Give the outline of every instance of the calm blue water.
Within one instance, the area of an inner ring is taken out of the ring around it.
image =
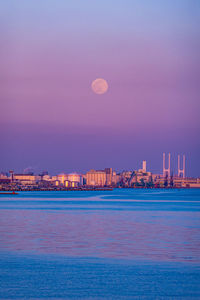
[[[0,299],[6,299],[61,298],[86,299],[200,299],[200,190],[143,190],[119,189],[114,191],[98,192],[21,192],[15,196],[0,195]]]

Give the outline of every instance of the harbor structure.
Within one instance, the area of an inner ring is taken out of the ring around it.
[[[79,186],[83,185],[83,176],[80,174],[75,173],[71,173],[67,175],[67,179],[72,185],[72,186],[74,185]]]
[[[37,184],[40,180],[41,182],[41,177],[40,175],[26,174],[13,174],[13,179],[11,179],[11,182],[19,183],[23,185],[32,185]]]
[[[90,170],[90,171],[86,173],[86,185],[91,186],[105,186],[106,184],[106,179],[107,179],[106,175],[107,175],[105,170],[92,170],[94,169]]]
[[[168,153],[168,169],[166,166],[166,160],[165,153],[163,153],[163,177],[168,177],[169,179],[170,175],[170,167],[171,155],[172,154]]]
[[[183,164],[182,162],[182,168],[181,170],[180,161],[180,155],[178,155],[178,177],[186,178],[185,177],[185,166],[186,168],[185,161],[185,155],[183,155],[182,160]]]
[[[171,172],[171,156],[169,152],[168,156],[168,160],[166,165],[166,156],[163,152],[163,170],[162,174],[154,174],[151,172],[147,171],[147,160],[142,160],[142,168],[138,170],[126,170],[118,173],[111,168],[106,168],[103,170],[96,170],[92,169],[85,174],[80,174],[74,173],[66,174],[64,173],[52,176],[46,172],[39,175],[35,175],[30,172],[27,174],[15,174],[13,170],[8,173],[4,172],[0,174],[0,189],[8,189],[12,190],[16,188],[23,189],[51,189],[56,189],[60,190],[64,189],[89,188],[101,188],[106,187],[113,188],[117,187],[122,188],[185,188],[200,188],[200,178],[186,177],[186,163],[185,155],[178,155],[178,171],[174,176]]]
[[[75,173],[71,173],[69,174],[59,174],[57,177],[55,182],[60,182],[56,184],[59,184],[57,185],[68,187],[72,187],[79,186],[83,185],[83,176],[79,174]]]
[[[68,179],[68,175],[63,173],[58,175],[57,176],[57,182],[58,180],[60,184],[63,185],[64,185],[64,182]]]
[[[142,169],[145,174],[147,169],[146,166],[146,160],[143,160],[142,165]]]
[[[113,175],[112,168],[105,168],[106,176],[106,184],[107,186],[111,186],[112,184],[112,177]]]

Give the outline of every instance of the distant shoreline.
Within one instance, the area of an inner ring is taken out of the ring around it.
[[[12,195],[19,194],[16,192],[36,192],[41,191],[39,192],[46,191],[56,192],[73,191],[112,191],[115,189],[138,189],[146,189],[150,190],[155,189],[169,190],[178,189],[199,189],[199,187],[122,187],[118,188],[120,187],[108,188],[110,187],[104,188],[100,188],[96,187],[98,188],[77,188],[59,189],[40,188],[36,189],[32,188],[11,189],[8,189],[0,190],[0,195],[4,195],[7,194]]]

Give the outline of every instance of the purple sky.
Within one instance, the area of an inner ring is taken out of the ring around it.
[[[199,102],[200,88],[200,2],[196,0],[174,0],[162,1],[128,0],[111,1],[78,0],[74,1],[54,0],[42,1],[36,0],[22,1],[8,0],[0,3],[0,132],[1,136],[0,159],[0,170],[14,169],[19,172],[30,166],[37,172],[47,169],[52,173],[78,171],[82,172],[92,168],[112,167],[117,170],[140,168],[141,160],[146,159],[148,168],[155,172],[162,172],[162,151],[171,152],[174,157],[179,153],[185,153],[187,162],[186,176],[200,176],[200,162],[199,158],[200,148],[199,136],[200,132],[200,106]],[[108,92],[103,95],[95,95],[90,88],[91,82],[98,77],[105,78],[110,86]]]

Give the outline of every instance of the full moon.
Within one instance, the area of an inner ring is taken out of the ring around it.
[[[106,80],[101,78],[98,78],[96,79],[92,82],[91,87],[94,93],[99,94],[103,94],[107,92],[108,88],[108,84]]]

